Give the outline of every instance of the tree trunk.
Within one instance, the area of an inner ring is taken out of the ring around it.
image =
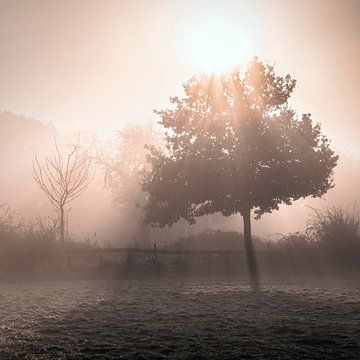
[[[249,209],[242,213],[243,218],[244,230],[244,240],[248,271],[252,288],[255,290],[259,290],[259,281],[257,264],[252,241],[251,234],[251,210]]]
[[[65,234],[65,225],[64,212],[64,208],[60,208],[60,225],[59,223],[60,229],[60,241],[63,242],[64,242]]]
[[[141,219],[140,222],[140,238],[141,244],[139,244],[143,247],[149,247],[150,245],[150,227],[149,225],[145,223],[143,219]]]

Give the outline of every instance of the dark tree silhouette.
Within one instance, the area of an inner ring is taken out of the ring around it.
[[[72,145],[70,150],[67,155],[62,154],[55,139],[55,150],[51,155],[46,157],[44,163],[41,164],[36,155],[33,161],[33,176],[36,183],[48,198],[54,208],[58,211],[59,215],[60,241],[64,241],[65,237],[65,211],[68,204],[83,194],[93,179],[93,175],[91,172],[91,159],[81,151],[79,139],[76,143]]]
[[[275,74],[274,67],[254,58],[244,70],[237,70],[219,77],[204,75],[192,78],[184,85],[185,97],[181,99],[177,97],[169,98],[174,108],[156,112],[161,118],[160,122],[167,130],[167,153],[152,147],[149,154],[151,169],[145,176],[143,187],[149,193],[149,202],[145,208],[146,220],[154,226],[170,226],[181,218],[195,224],[195,217],[220,212],[227,217],[240,212],[243,218],[244,234],[249,274],[253,287],[258,288],[258,274],[251,236],[251,210],[258,218],[264,213],[279,209],[279,204],[290,204],[299,198],[323,196],[333,185],[332,174],[338,158],[330,148],[328,139],[321,133],[320,125],[313,123],[309,113],[299,118],[289,105],[288,100],[297,82],[288,75],[282,77]]]

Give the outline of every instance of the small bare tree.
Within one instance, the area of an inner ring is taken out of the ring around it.
[[[45,194],[53,206],[59,214],[60,241],[64,241],[65,235],[65,211],[71,209],[66,209],[68,204],[83,194],[95,176],[91,171],[91,158],[85,155],[81,150],[79,138],[76,143],[72,145],[70,151],[66,154],[62,154],[55,139],[55,149],[52,154],[46,157],[44,162],[40,163],[36,154],[33,163],[33,176],[35,181],[39,187]]]

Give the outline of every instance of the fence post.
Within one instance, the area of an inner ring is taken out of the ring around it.
[[[226,251],[226,271],[228,277],[230,274],[230,255],[229,251]]]
[[[153,246],[154,248],[154,261],[156,264],[158,259],[157,246],[155,242]]]
[[[212,275],[211,274],[211,251],[209,251],[208,254],[208,276]]]
[[[132,270],[133,264],[134,262],[132,249],[129,249],[127,257],[127,264],[130,270],[131,268]]]
[[[157,274],[159,274],[160,270],[160,264],[158,260],[158,255],[157,246],[155,242],[154,244],[154,266]]]
[[[103,266],[103,262],[102,253],[100,249],[99,252],[99,267],[102,268]]]

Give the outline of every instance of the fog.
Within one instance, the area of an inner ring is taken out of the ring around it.
[[[24,1],[0,0],[0,359],[8,359],[316,359],[358,359],[360,352],[359,318],[360,292],[360,180],[359,111],[360,1],[345,1],[191,0],[102,0]]]
[[[38,216],[47,217],[56,215],[47,198],[34,183],[32,163],[35,153],[41,158],[51,152],[54,144],[54,138],[69,144],[77,133],[67,137],[61,136],[52,124],[44,124],[36,120],[13,114],[9,112],[2,112],[0,116],[1,132],[1,160],[4,169],[0,181],[0,193],[1,203],[5,203],[18,212],[19,216],[33,219]],[[98,166],[96,170],[96,177],[84,195],[73,203],[69,218],[68,230],[72,237],[79,241],[84,241],[89,238],[96,240],[100,246],[125,246],[139,241],[140,234],[137,221],[126,211],[112,202],[111,193],[105,186],[103,170]],[[313,212],[312,208],[325,209],[334,206],[347,207],[351,208],[359,202],[360,198],[357,190],[360,185],[359,171],[360,161],[356,156],[339,151],[340,155],[339,164],[335,170],[334,182],[335,186],[321,199],[310,199],[298,200],[291,206],[282,205],[279,211],[264,215],[253,223],[254,234],[263,238],[276,238],[281,234],[286,234],[305,230],[307,221]],[[186,237],[207,230],[226,230],[242,232],[242,219],[237,215],[227,218],[220,214],[199,218],[196,224],[191,226],[182,221],[171,228],[159,229],[151,229],[150,243],[155,242],[165,243],[174,241],[181,237]],[[96,135],[83,132],[82,138],[89,141]],[[143,153],[144,139],[140,138],[138,148]],[[111,143],[110,139],[104,143]]]

